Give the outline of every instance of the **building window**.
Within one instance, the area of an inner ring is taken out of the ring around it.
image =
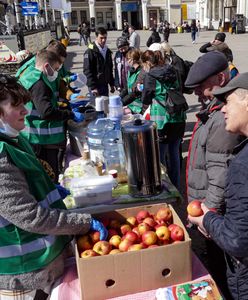
[[[101,12],[97,12],[96,16],[97,14],[97,25],[102,24],[103,24],[103,13]]]
[[[106,19],[111,19],[112,21],[112,12],[106,12]]]
[[[78,23],[77,15],[77,11],[72,11],[71,14],[71,24],[73,25],[77,25]]]
[[[80,11],[80,14],[81,22],[86,22],[87,20],[87,15],[86,11]]]

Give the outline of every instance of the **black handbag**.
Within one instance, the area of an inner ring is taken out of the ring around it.
[[[166,94],[167,97],[166,98],[165,104],[164,106],[168,113],[171,114],[178,114],[182,112],[184,112],[189,109],[186,99],[181,91],[174,89],[169,89]]]

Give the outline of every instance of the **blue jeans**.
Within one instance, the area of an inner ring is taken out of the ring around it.
[[[166,166],[167,168],[168,175],[173,185],[179,190],[180,190],[180,153],[179,149],[180,149],[181,138],[179,138],[175,140],[175,141],[167,143],[159,143],[160,159],[162,164]]]
[[[191,34],[192,41],[195,41],[196,35],[196,31],[192,31]]]

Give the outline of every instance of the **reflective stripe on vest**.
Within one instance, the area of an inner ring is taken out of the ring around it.
[[[12,245],[1,247],[0,255],[0,259],[3,258],[18,256],[22,256],[31,253],[35,251],[38,251],[42,249],[51,247],[55,242],[55,236],[51,236],[47,235],[49,236],[42,237],[31,242],[19,245]]]
[[[51,135],[61,133],[65,132],[64,131],[64,127],[45,128],[34,128],[25,126],[25,127],[22,132],[25,132],[33,134],[42,135]]]

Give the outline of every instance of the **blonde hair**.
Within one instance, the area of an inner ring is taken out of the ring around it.
[[[161,43],[161,48],[164,53],[164,55],[171,55],[172,51],[173,51],[171,46],[168,44],[170,43],[164,42]]]

